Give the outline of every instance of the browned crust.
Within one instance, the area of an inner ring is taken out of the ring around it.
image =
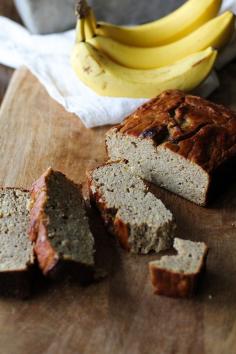
[[[163,295],[171,297],[187,297],[191,296],[194,292],[198,276],[199,275],[193,274],[188,275],[177,273],[173,273],[168,271],[164,269],[160,269],[150,266],[151,280],[153,285],[155,289],[155,293],[159,295]]]
[[[131,248],[128,241],[130,232],[129,226],[126,224],[116,215],[114,221],[113,226],[114,224],[114,233],[117,237],[121,246],[128,251],[130,251],[130,247]]]
[[[173,272],[162,268],[157,266],[152,262],[149,263],[149,270],[152,283],[155,289],[155,294],[167,296],[172,297],[181,297],[179,298],[191,297],[196,291],[199,279],[205,269],[206,265],[206,261],[208,252],[207,246],[205,252],[202,258],[202,262],[197,272],[192,274],[178,273]]]
[[[28,231],[30,239],[35,243],[34,249],[37,256],[38,262],[40,267],[44,274],[47,274],[57,263],[59,258],[48,239],[47,226],[49,221],[44,211],[47,201],[47,189],[46,185],[48,176],[52,173],[52,169],[48,168],[46,172],[33,184],[30,192],[31,196],[30,214],[29,231]]]
[[[48,226],[50,221],[45,212],[45,208],[48,200],[48,191],[47,182],[50,175],[59,173],[59,174],[63,175],[61,172],[53,170],[52,168],[48,168],[46,172],[34,183],[31,189],[31,204],[30,217],[29,236],[31,240],[35,242],[34,250],[37,257],[39,266],[45,276],[47,275],[56,280],[61,280],[64,278],[70,278],[81,283],[90,283],[93,279],[94,270],[92,266],[85,265],[68,259],[64,260],[63,257],[58,254],[56,249],[53,246],[48,237]],[[83,202],[82,193],[82,187],[70,180],[71,185],[72,184],[80,191],[81,199]]]
[[[96,189],[95,193],[92,189],[93,180],[92,175],[93,172],[96,168],[86,172],[87,178],[87,183],[89,191],[90,200],[99,210],[103,220],[106,225],[111,233],[117,237],[119,241],[121,246],[128,251],[130,250],[130,246],[128,241],[129,237],[129,226],[123,223],[121,219],[117,217],[117,210],[108,208],[106,203],[99,192]],[[116,162],[108,162],[110,163],[105,163],[99,166],[104,166],[108,164],[118,163]]]
[[[168,90],[140,107],[120,124],[110,130],[124,134],[130,135],[144,139],[152,139],[155,144],[163,144],[168,148],[200,166],[210,174],[219,166],[232,157],[236,155],[236,113],[221,105],[218,105],[199,97],[186,94],[180,91],[174,90]]]

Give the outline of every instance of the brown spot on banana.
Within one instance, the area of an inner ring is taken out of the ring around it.
[[[107,82],[104,82],[102,86],[102,90],[105,90],[107,87]]]

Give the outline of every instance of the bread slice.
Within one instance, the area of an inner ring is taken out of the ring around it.
[[[35,242],[35,251],[39,265],[44,274],[54,276],[58,274],[62,276],[62,272],[57,272],[57,269],[69,271],[74,271],[74,275],[78,275],[79,280],[83,281],[92,274],[94,263],[94,239],[90,229],[89,224],[81,191],[81,186],[75,184],[59,171],[55,171],[51,168],[48,169],[33,185],[31,191],[30,214],[30,223],[29,234],[32,241]]]
[[[96,168],[88,174],[88,181],[91,199],[98,207],[106,223],[109,225],[111,232],[115,234],[124,248],[134,253],[141,253],[145,254],[151,251],[158,251],[167,249],[172,246],[175,228],[175,223],[171,211],[167,210],[163,203],[152,194],[142,179],[131,174],[127,164],[123,162],[116,162],[103,165]]]
[[[33,243],[29,240],[27,232],[29,217],[29,213],[27,209],[27,203],[29,199],[29,192],[27,191],[15,188],[1,188],[0,191],[0,293],[5,295],[28,296],[30,291],[30,272],[34,262]]]
[[[226,161],[236,156],[236,114],[223,106],[217,105],[196,96],[188,95],[182,92],[173,90],[165,92],[142,106],[119,125],[109,130],[106,135],[106,145],[109,159],[113,161],[124,159],[128,161],[132,172],[143,178],[167,189],[201,206],[206,204],[212,177]]]
[[[157,294],[175,297],[190,297],[194,292],[200,275],[205,266],[208,250],[206,244],[202,242],[194,242],[177,238],[174,239],[174,247],[178,253],[176,255],[168,256],[164,256],[159,260],[150,262],[149,265],[151,280]]]

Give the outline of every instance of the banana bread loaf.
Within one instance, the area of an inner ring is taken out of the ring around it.
[[[30,292],[30,275],[34,261],[33,247],[32,243],[29,239],[27,234],[29,217],[29,213],[27,209],[27,203],[29,199],[29,193],[30,192],[15,188],[1,188],[0,191],[0,293],[4,295],[11,295],[23,297],[28,296]]]
[[[205,243],[201,242],[194,242],[177,238],[174,239],[174,247],[178,253],[177,255],[168,256],[164,256],[159,260],[150,262],[149,265],[151,280],[157,294],[175,297],[188,297],[192,295],[196,288],[199,277],[205,265],[208,249]]]
[[[74,274],[77,274],[80,281],[84,281],[92,276],[94,261],[94,240],[90,230],[80,186],[67,179],[65,175],[50,168],[32,185],[30,208],[30,223],[29,234],[32,241],[35,242],[35,252],[41,269],[45,275],[65,274],[74,269]],[[60,272],[56,271],[60,268]],[[67,271],[61,272],[63,270]]]
[[[124,248],[134,253],[147,253],[153,250],[157,252],[161,250],[167,249],[172,246],[175,228],[175,224],[171,212],[165,208],[164,204],[151,193],[141,178],[135,176],[130,173],[127,164],[123,162],[115,162],[100,166],[91,171],[88,176],[88,181],[91,199],[95,202],[102,215],[105,222],[110,228],[111,232],[115,234]]]
[[[163,93],[142,106],[119,125],[109,130],[106,135],[106,145],[109,159],[113,161],[124,159],[128,161],[131,171],[143,178],[167,189],[201,206],[206,204],[212,176],[216,170],[231,158],[236,156],[236,114],[223,106],[217,105],[196,96],[188,95],[179,91],[172,90]]]

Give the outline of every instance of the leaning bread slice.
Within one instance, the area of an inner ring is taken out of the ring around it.
[[[134,253],[141,253],[145,254],[153,250],[157,252],[171,247],[173,240],[175,227],[175,223],[172,214],[156,196],[149,191],[147,186],[142,179],[131,174],[126,163],[122,162],[116,162],[103,165],[96,168],[89,173],[88,177],[88,181],[91,199],[96,203],[105,221],[110,227],[111,231],[117,236],[122,246],[126,249]]]
[[[32,185],[30,208],[30,224],[29,233],[31,240],[35,242],[35,252],[41,269],[45,275],[53,275],[58,274],[57,270],[74,269],[80,280],[84,280],[91,271],[94,264],[94,240],[90,230],[80,186],[75,184],[59,171],[54,171],[51,167]]]
[[[23,297],[29,295],[30,287],[30,271],[34,262],[33,246],[31,241],[29,240],[27,232],[28,227],[29,215],[27,208],[27,203],[29,199],[29,193],[30,192],[15,188],[1,188],[0,191],[0,294],[18,295]]]
[[[152,283],[157,294],[175,297],[186,297],[191,296],[196,288],[199,277],[205,265],[208,249],[205,243],[201,242],[196,242],[175,238],[174,243],[174,247],[178,253],[177,255],[168,256],[164,256],[159,260],[150,262],[149,267]]]

